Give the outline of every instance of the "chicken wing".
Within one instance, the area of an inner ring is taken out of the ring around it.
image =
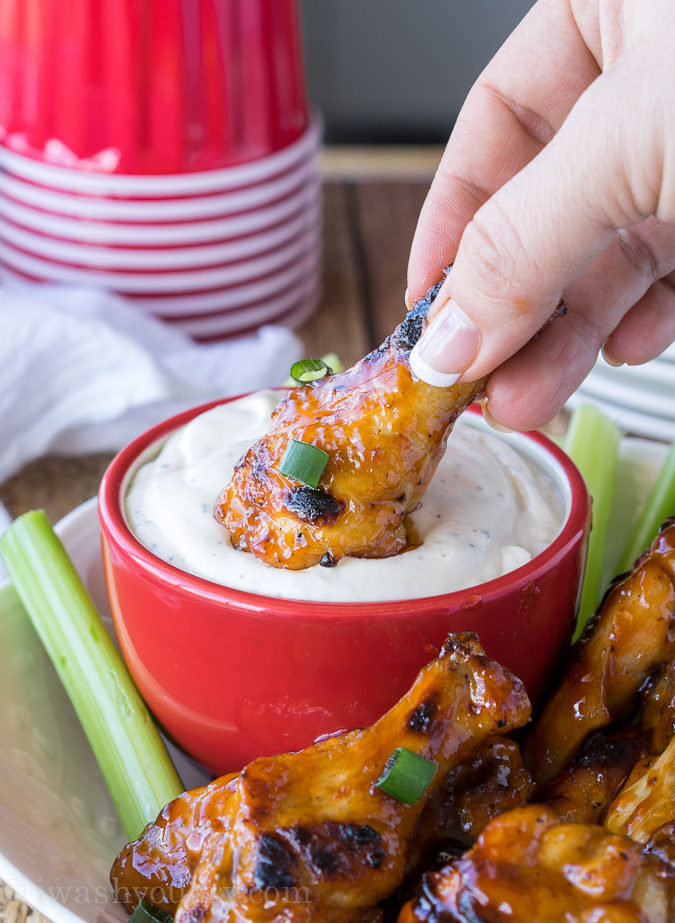
[[[139,839],[126,845],[115,860],[111,872],[111,881],[117,900],[123,904],[129,914],[142,899],[173,914],[189,885],[205,844],[212,834],[228,831],[231,819],[228,803],[236,789],[237,773],[218,778],[209,785],[184,793],[166,806],[155,821],[148,825]]]
[[[438,658],[422,670],[409,693],[374,726],[319,741],[304,751],[255,760],[233,781],[226,782],[219,827],[206,836],[199,822],[204,814],[190,805],[190,794],[172,803],[117,862],[112,875],[116,892],[138,893],[138,872],[153,843],[161,849],[163,820],[184,811],[188,820],[174,830],[189,843],[196,815],[201,852],[192,872],[191,881],[178,906],[175,923],[211,923],[215,921],[325,921],[329,923],[360,923],[373,918],[375,905],[399,886],[406,871],[408,844],[427,801],[442,784],[448,772],[485,740],[525,724],[531,710],[523,685],[499,665],[487,658],[472,632],[450,636]],[[402,746],[436,763],[436,772],[424,795],[414,805],[403,804],[375,786],[393,751]],[[181,871],[193,861],[178,850]],[[145,866],[155,881],[158,875],[156,863]],[[210,804],[204,789],[193,797]]]
[[[669,744],[660,756],[644,759],[636,768],[629,781],[610,807],[605,823],[608,830],[627,835],[643,844],[648,843],[662,828],[675,822],[675,737],[672,737]]]
[[[650,676],[641,689],[642,706],[641,713],[641,726],[650,734],[650,749],[653,754],[660,754],[666,747],[675,732],[675,660]]]
[[[519,747],[515,741],[501,736],[486,741],[475,749],[471,755],[449,772],[444,782],[429,800],[415,828],[415,837],[425,849],[450,841],[471,845],[493,817],[528,801],[534,789],[534,782],[523,766]]]
[[[482,391],[486,380],[444,388],[433,387],[418,379],[411,371],[408,357],[419,336],[440,283],[419,300],[383,345],[346,371],[290,390],[274,411],[269,431],[237,463],[232,480],[216,500],[215,517],[229,531],[234,547],[254,554],[277,568],[302,569],[318,563],[332,567],[342,556],[387,557],[399,553],[412,542],[406,527],[406,514],[417,506],[442,456],[448,436],[456,419]],[[318,486],[313,488],[280,473],[280,465],[291,440],[312,444],[329,456]]]
[[[590,736],[575,756],[571,764],[537,791],[536,801],[555,811],[561,821],[597,824],[602,822],[614,799],[630,775],[635,765],[644,755],[647,748],[648,736],[641,728],[631,727],[616,732],[600,731]]]
[[[675,654],[675,519],[665,523],[650,550],[637,561],[633,570],[614,584],[606,596],[592,625],[573,650],[570,665],[537,722],[524,750],[525,763],[539,785],[548,781],[565,767],[590,733],[628,716],[636,704],[638,689],[646,678],[660,665],[670,662]]]
[[[472,849],[440,871],[429,873],[425,878],[421,897],[405,905],[399,917],[399,923],[439,923],[443,921],[537,923],[667,923],[675,912],[675,870],[657,856],[646,853],[640,845],[627,837],[609,833],[600,826],[572,823],[560,823],[554,811],[542,806],[530,805],[503,814],[491,821]]]

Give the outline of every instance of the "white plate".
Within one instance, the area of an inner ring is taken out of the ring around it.
[[[188,292],[240,285],[253,282],[272,273],[283,270],[295,264],[309,252],[315,251],[318,247],[320,228],[317,224],[289,243],[268,254],[237,263],[194,271],[142,273],[121,270],[117,272],[89,270],[53,262],[19,251],[5,243],[0,243],[0,260],[4,266],[43,280],[85,286],[102,287],[124,293],[160,295],[176,292]]]
[[[624,406],[628,409],[649,414],[654,414],[675,421],[675,375],[673,385],[669,385],[665,382],[658,387],[640,386],[634,382],[618,376],[604,376],[591,373],[578,388],[579,393]]]
[[[24,228],[35,230],[45,235],[93,244],[117,244],[125,246],[139,245],[144,246],[181,245],[214,241],[222,241],[267,229],[310,207],[319,200],[319,183],[305,186],[278,202],[225,218],[187,222],[181,221],[167,224],[111,223],[62,216],[41,211],[0,196],[0,215]]]
[[[310,231],[315,231],[320,222],[320,206],[315,204],[290,220],[262,233],[248,236],[241,239],[205,246],[179,247],[160,249],[148,247],[142,249],[110,248],[80,242],[75,243],[40,235],[20,228],[0,219],[0,239],[12,246],[21,248],[36,256],[75,265],[101,269],[124,270],[191,269],[207,265],[227,264],[261,254],[284,245]]]
[[[632,410],[608,400],[598,398],[579,389],[569,398],[566,406],[571,409],[584,404],[594,405],[627,432],[665,441],[672,441],[675,437],[675,420],[643,411]]]
[[[4,744],[0,750],[0,876],[21,898],[56,923],[127,921],[127,914],[113,902],[108,880],[109,866],[125,839],[98,766],[60,683],[14,593],[6,583],[0,586],[0,732]],[[109,627],[110,621],[100,555],[96,502],[93,498],[64,518],[57,529]],[[179,753],[179,774],[188,788],[205,782],[209,776]]]
[[[99,769],[57,677],[9,586],[0,584],[0,734],[4,745],[0,750],[0,875],[21,898],[56,923],[108,923],[127,920],[125,912],[113,903],[107,877],[110,866],[124,839]],[[65,517],[56,527],[109,627],[110,619],[104,586],[95,500],[90,500]],[[624,499],[623,507],[639,515],[668,449],[665,445],[638,439],[623,439],[621,446],[618,487]],[[187,787],[203,784],[207,777],[204,772],[179,754],[179,773]],[[614,540],[610,552],[617,560],[628,537],[627,524],[615,515],[609,531]]]
[[[314,157],[302,162],[281,177],[242,190],[191,198],[157,201],[130,201],[90,198],[46,190],[0,172],[0,194],[5,195],[18,202],[63,215],[77,216],[84,218],[134,222],[186,220],[209,217],[223,217],[275,202],[303,186],[318,181],[319,173],[318,159]]]
[[[610,366],[600,358],[589,374],[588,379],[601,379],[606,382],[618,381],[635,389],[649,391],[663,397],[670,398],[675,392],[675,364],[659,358],[640,365],[615,367]]]
[[[227,190],[259,182],[287,170],[319,146],[321,132],[321,119],[315,116],[302,136],[292,144],[266,157],[250,163],[234,167],[185,174],[167,175],[108,175],[46,164],[5,149],[0,149],[0,167],[4,167],[8,172],[33,182],[65,191],[80,192],[98,196],[163,197],[200,194]]]

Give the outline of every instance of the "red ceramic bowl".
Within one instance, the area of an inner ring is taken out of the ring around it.
[[[143,433],[116,456],[104,476],[99,495],[104,567],[115,625],[127,664],[145,700],[166,730],[187,752],[217,773],[238,768],[256,756],[305,747],[322,734],[369,724],[383,714],[406,691],[419,668],[433,656],[449,631],[476,630],[487,652],[523,679],[533,701],[541,695],[568,643],[583,569],[590,505],[583,479],[569,458],[540,433],[514,435],[529,456],[535,456],[564,494],[566,517],[561,533],[539,556],[510,574],[469,589],[423,599],[376,603],[330,603],[280,599],[229,589],[179,570],[155,556],[134,537],[124,518],[123,497],[135,470],[155,453],[158,441],[219,401],[180,414]]]

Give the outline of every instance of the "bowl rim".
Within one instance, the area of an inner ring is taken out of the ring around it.
[[[273,608],[278,618],[303,618],[315,621],[324,618],[362,618],[366,615],[395,619],[410,617],[413,612],[433,611],[441,607],[470,609],[499,597],[509,590],[530,585],[546,573],[565,551],[583,536],[590,518],[590,499],[583,477],[574,463],[552,440],[537,430],[517,434],[534,442],[557,462],[569,487],[569,510],[558,534],[544,550],[523,565],[501,576],[475,586],[438,595],[411,599],[356,602],[331,602],[290,599],[231,588],[182,570],[160,558],[142,544],[127,524],[123,510],[122,491],[126,476],[141,454],[151,446],[202,413],[255,392],[250,391],[229,397],[217,399],[181,412],[162,421],[139,435],[118,452],[104,473],[98,495],[99,521],[104,539],[112,538],[131,560],[149,576],[177,592],[223,605],[229,603],[252,614]],[[475,404],[466,412],[481,414],[480,407]]]

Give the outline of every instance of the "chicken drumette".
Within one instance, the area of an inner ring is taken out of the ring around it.
[[[451,770],[485,741],[526,723],[530,706],[522,684],[484,654],[474,635],[469,632],[449,637],[439,657],[422,670],[410,692],[373,727],[322,740],[303,751],[255,760],[237,777],[218,780],[209,787],[185,795],[170,804],[136,842],[123,849],[110,874],[116,893],[130,910],[143,895],[175,913],[177,923],[255,921],[323,921],[333,923],[355,923],[376,918],[373,907],[400,885],[410,865],[409,852],[419,849],[418,819]],[[401,746],[436,764],[435,775],[422,796],[413,804],[402,803],[375,786],[393,751]],[[163,899],[162,884],[171,885],[168,899]]]
[[[215,516],[230,533],[234,547],[255,554],[273,566],[299,570],[318,563],[331,567],[344,555],[383,558],[404,550],[410,542],[405,517],[419,502],[434,473],[455,420],[482,391],[486,380],[444,388],[429,386],[411,372],[409,354],[418,339],[439,285],[416,303],[392,335],[378,348],[348,370],[291,390],[275,409],[269,431],[237,463],[231,483],[223,490],[216,503]],[[280,465],[291,440],[311,444],[329,456],[316,489],[280,473]]]
[[[564,769],[587,737],[593,732],[629,717],[636,707],[638,689],[653,671],[673,660],[675,653],[675,519],[665,523],[650,550],[637,561],[632,571],[614,584],[606,596],[593,623],[574,649],[569,666],[537,722],[524,750],[525,762],[537,782],[544,783]]]
[[[441,870],[425,876],[422,895],[402,908],[398,923],[457,921],[461,923],[507,923],[595,923],[667,923],[675,912],[675,870],[659,856],[650,854],[630,838],[610,833],[595,824],[561,823],[555,812],[544,806],[529,805],[503,814],[492,820],[470,851]]]

